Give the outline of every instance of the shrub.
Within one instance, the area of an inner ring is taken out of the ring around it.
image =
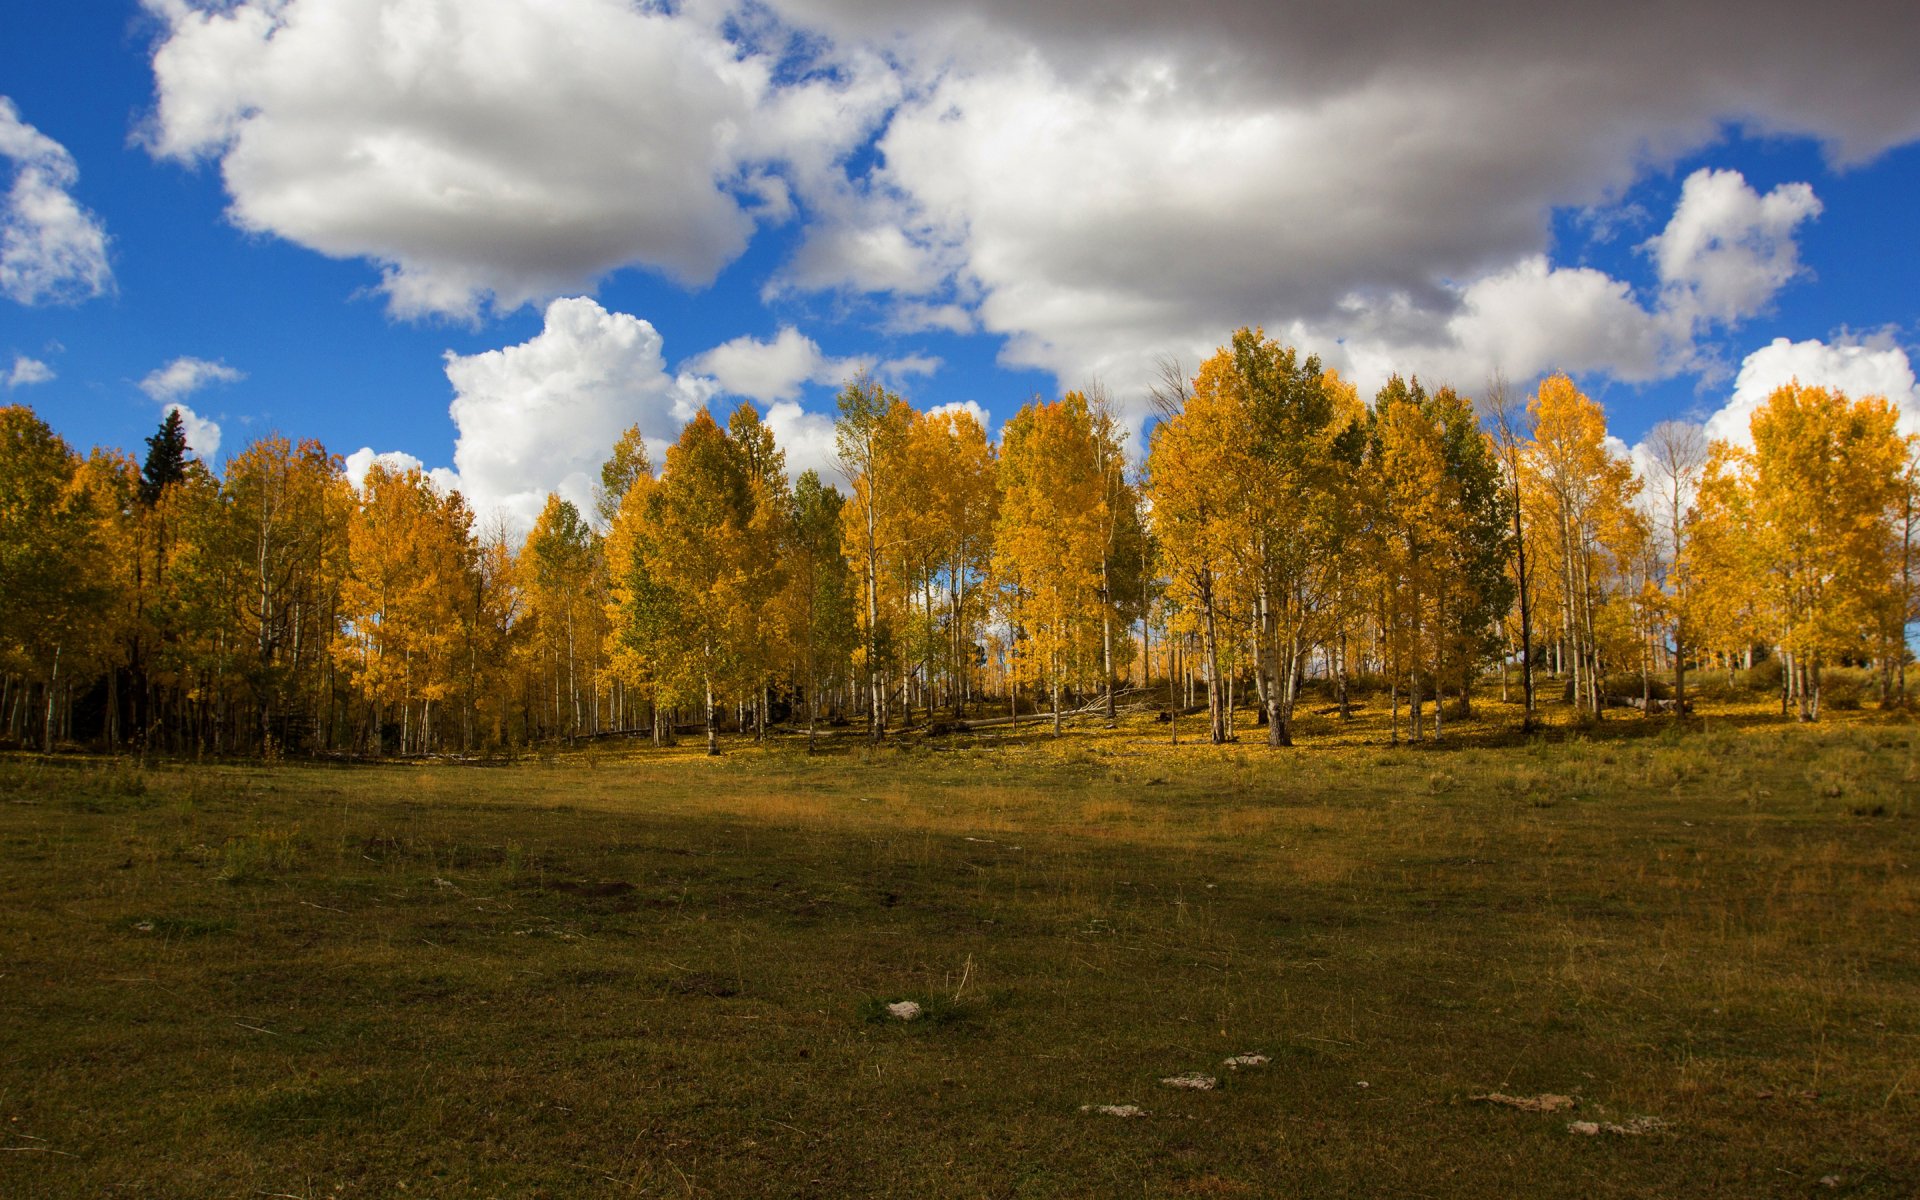
[[[1776,694],[1782,689],[1783,665],[1779,658],[1768,658],[1758,663],[1752,668],[1737,673],[1738,686],[1749,693]]]

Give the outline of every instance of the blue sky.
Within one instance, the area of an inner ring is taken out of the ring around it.
[[[1664,417],[1714,418],[1721,433],[1786,373],[1889,394],[1918,413],[1910,355],[1919,337],[1920,86],[1912,69],[1920,25],[1898,4],[1755,13],[1752,5],[1628,6],[1591,28],[1577,15],[1428,25],[1423,5],[1358,28],[1340,5],[1221,4],[1180,18],[1134,3],[884,5],[851,0],[634,7],[623,0],[376,0],[42,4],[0,0],[0,91],[13,105],[6,234],[16,271],[0,302],[0,400],[31,404],[74,444],[138,447],[171,399],[217,427],[223,454],[270,430],[420,460],[488,508],[523,517],[548,488],[575,492],[616,429],[637,421],[660,442],[697,403],[759,402],[801,466],[822,461],[834,383],[857,364],[872,367],[922,407],[973,402],[997,422],[1029,398],[1100,379],[1136,417],[1158,356],[1192,362],[1243,322],[1295,341],[1370,387],[1392,369],[1477,392],[1496,366],[1523,388],[1546,369],[1571,369],[1604,404],[1627,443]],[[68,217],[105,238],[101,263],[69,255],[65,280],[32,258],[74,229],[24,215],[27,177],[77,205]]]

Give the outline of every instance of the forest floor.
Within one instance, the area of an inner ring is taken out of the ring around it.
[[[823,755],[729,739],[725,756],[609,744],[502,765],[223,765],[22,757],[0,759],[0,1194],[10,1197],[773,1196],[1914,1196],[1920,1179],[1920,725],[1868,711],[1794,727],[1755,706],[1709,710],[1688,729],[1632,715],[1522,741],[1495,703],[1443,748],[1387,748],[1378,702],[1352,727],[1310,717],[1299,749],[1166,743],[1167,727],[1136,716],[1114,730],[913,738],[874,752],[845,737]]]

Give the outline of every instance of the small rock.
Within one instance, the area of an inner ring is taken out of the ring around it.
[[[1267,1066],[1270,1060],[1267,1056],[1254,1053],[1247,1053],[1230,1057],[1223,1060],[1223,1065],[1230,1069],[1257,1068]]]
[[[1137,1106],[1129,1104],[1115,1105],[1092,1105],[1080,1106],[1080,1112],[1123,1118],[1143,1117],[1147,1115],[1145,1111]]]
[[[1841,1186],[1842,1180],[1840,1176],[1831,1174],[1822,1177],[1819,1181],[1820,1186],[1829,1189],[1836,1189]]]
[[[1159,1081],[1165,1086],[1179,1089],[1203,1091],[1217,1088],[1218,1081],[1215,1077],[1197,1073],[1187,1073],[1163,1078]]]
[[[905,1021],[910,1021],[916,1019],[922,1015],[922,1008],[918,1003],[911,1000],[904,1000],[899,1002],[889,1003],[886,1007],[887,1011],[893,1018]]]
[[[1357,1081],[1355,1085],[1357,1088],[1364,1089],[1370,1088],[1370,1082],[1362,1080],[1364,1081]]]
[[[1586,1136],[1597,1136],[1600,1131],[1600,1126],[1597,1122],[1585,1121],[1575,1121],[1569,1123],[1568,1128],[1569,1133]]]

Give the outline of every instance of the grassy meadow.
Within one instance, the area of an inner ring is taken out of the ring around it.
[[[502,765],[226,765],[19,757],[0,761],[0,1191],[7,1197],[932,1196],[1914,1196],[1920,1179],[1920,726],[1868,711],[1790,727],[1757,706],[1711,708],[1685,732],[1632,714],[1526,741],[1499,733],[1512,711],[1489,703],[1443,747],[1387,748],[1379,703],[1350,726],[1312,716],[1293,751],[1253,744],[1168,746],[1160,723],[915,738],[872,752],[848,738],[809,758],[797,743],[729,741],[724,758],[610,742]],[[1162,1084],[1186,1072],[1216,1078],[1210,1091]],[[1547,1100],[1539,1111],[1474,1098],[1494,1094]]]

